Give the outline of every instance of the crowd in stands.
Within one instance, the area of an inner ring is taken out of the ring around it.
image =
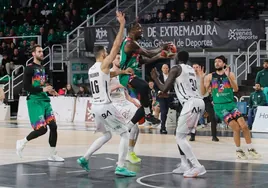
[[[164,10],[158,10],[155,16],[151,14],[147,14],[141,20],[141,22],[146,24],[153,23],[182,22],[202,21],[220,21],[229,20],[252,19],[258,19],[259,10],[257,5],[257,1],[253,0],[202,0],[178,0],[174,1],[169,1]]]
[[[60,43],[66,40],[66,34],[78,26],[81,22],[85,20],[87,15],[93,13],[101,7],[105,5],[105,0],[93,0],[89,1],[83,0],[76,1],[72,0],[36,0],[4,1],[6,0],[0,2],[1,7],[0,16],[0,77],[6,75],[10,75],[15,68],[20,65],[25,65],[26,61],[31,57],[31,48],[38,42],[36,37],[18,39],[12,38],[18,36],[26,36],[41,35],[42,41],[42,47],[50,46],[54,44]],[[11,37],[9,38],[1,39],[1,37]]]

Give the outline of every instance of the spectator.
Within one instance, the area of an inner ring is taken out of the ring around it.
[[[164,22],[163,13],[161,12],[159,12],[156,20],[156,23],[160,23]]]
[[[5,64],[3,64],[3,58],[4,60],[3,56],[1,60],[0,58],[0,77],[6,76],[5,75]],[[7,59],[7,56],[6,57]],[[5,62],[4,61],[4,63],[5,63]]]
[[[48,19],[51,15],[52,14],[52,10],[48,10],[48,5],[45,5],[43,10],[40,12],[43,17],[43,21],[44,20]]]
[[[169,96],[170,95],[161,95],[157,97],[160,104],[161,120],[161,126],[160,133],[163,134],[167,134],[166,128],[166,124],[167,116],[169,109],[169,105],[172,100]],[[160,74],[159,79],[162,83],[165,83],[168,77],[169,73],[169,68],[167,64],[163,64],[161,69],[162,73]],[[162,92],[158,91],[158,95],[159,94]]]
[[[81,24],[81,19],[79,15],[78,15],[76,10],[74,8],[72,11],[71,21],[71,25],[72,29],[74,29]]]
[[[151,108],[153,112],[154,117],[158,119],[159,119],[160,110],[160,106],[158,101],[156,100],[157,94],[154,88],[154,83],[153,81],[149,81],[149,86],[151,90],[150,95],[151,93],[150,98],[151,102],[150,105],[151,103]]]
[[[182,11],[182,13],[183,11],[186,19],[186,20],[190,20],[191,16],[191,12],[190,7],[188,2],[186,2],[188,1],[184,2],[184,7]]]
[[[6,52],[3,53],[2,66],[4,66],[4,67],[7,71],[7,68],[6,68],[8,63],[9,65],[10,63],[10,58],[9,60],[8,56]],[[10,75],[10,70],[8,73],[8,71],[5,72],[9,75]]]
[[[208,2],[207,4],[207,8],[205,10],[204,15],[204,19],[208,21],[213,21],[214,19],[214,13],[213,9],[212,2]]]
[[[0,48],[0,54],[2,54],[7,53],[8,49],[6,43],[4,42],[2,42],[2,44]]]
[[[47,34],[45,32],[44,26],[43,28],[42,26],[39,30],[39,35],[41,35],[42,39],[42,47],[45,47],[45,45],[47,41]]]
[[[71,85],[72,84],[68,84],[65,86],[67,87],[62,89],[66,92],[64,94],[67,96],[75,96],[75,93]]]
[[[77,94],[77,97],[85,97],[89,95],[90,94],[87,88],[88,87],[83,86],[81,86],[80,85],[79,90]]]
[[[261,87],[264,88],[268,87],[268,60],[265,60],[263,64],[263,67],[264,69],[258,72],[256,77],[255,82],[256,84],[260,84]]]
[[[19,59],[19,54],[18,49],[15,48],[14,51],[13,55],[12,55],[9,63],[6,63],[6,70],[9,75],[11,75],[12,71],[15,70],[15,75],[17,75],[19,71],[19,69],[17,69],[20,64]]]
[[[146,24],[154,23],[154,21],[151,15],[152,14],[147,14],[144,19],[143,22]]]
[[[166,19],[165,22],[174,22],[174,18],[173,20],[171,13],[167,13],[166,15]]]
[[[9,57],[11,57],[13,53],[15,48],[15,44],[12,42],[11,43],[6,46],[8,46],[7,53]]]
[[[57,43],[58,42],[58,38],[55,32],[54,33],[54,29],[50,29],[49,31],[48,38],[48,42],[51,47],[52,45]]]
[[[195,21],[203,20],[204,18],[204,10],[203,10],[201,1],[198,1],[196,5],[196,7],[195,11],[193,11],[192,19]]]
[[[228,18],[228,16],[227,7],[223,4],[223,0],[217,0],[217,5],[215,10],[215,14],[214,21],[225,20],[229,19]]]
[[[189,20],[185,17],[185,13],[183,11],[181,14],[180,12],[180,17],[178,21],[181,22],[188,22]]]
[[[260,106],[265,106],[266,104],[266,98],[262,90],[261,89],[260,84],[255,84],[255,92],[251,93],[249,101],[248,119],[248,125],[250,130],[252,129],[252,125],[254,121],[255,116],[257,111],[257,107]]]

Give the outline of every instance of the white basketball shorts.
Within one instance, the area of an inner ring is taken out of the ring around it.
[[[116,109],[114,104],[112,103],[108,103],[106,104],[92,104],[92,112],[94,117],[96,128],[96,132],[104,132],[109,131],[114,132],[118,134],[120,134],[129,130],[126,121],[119,111]]]
[[[192,98],[185,102],[184,104],[180,115],[178,119],[176,132],[179,133],[187,134],[194,131],[201,116],[202,115],[203,115],[205,109],[205,105],[203,100],[198,98]]]
[[[115,107],[125,119],[126,123],[129,123],[135,114],[138,108],[132,103],[130,101],[126,100],[120,100],[116,101],[113,101],[113,103]]]

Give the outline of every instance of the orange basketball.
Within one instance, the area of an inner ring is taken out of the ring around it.
[[[174,45],[173,43],[169,45],[169,52],[172,53],[176,53],[177,51],[177,46],[176,48],[175,43]]]

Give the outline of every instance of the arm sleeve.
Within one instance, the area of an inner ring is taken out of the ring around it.
[[[32,84],[33,71],[33,67],[29,66],[27,67],[26,68],[24,73],[23,82],[23,86],[26,91],[32,94],[34,94],[38,93],[43,92],[43,88],[39,87],[33,87]]]
[[[262,98],[260,106],[265,106],[266,102],[266,97],[264,93],[262,93]]]

